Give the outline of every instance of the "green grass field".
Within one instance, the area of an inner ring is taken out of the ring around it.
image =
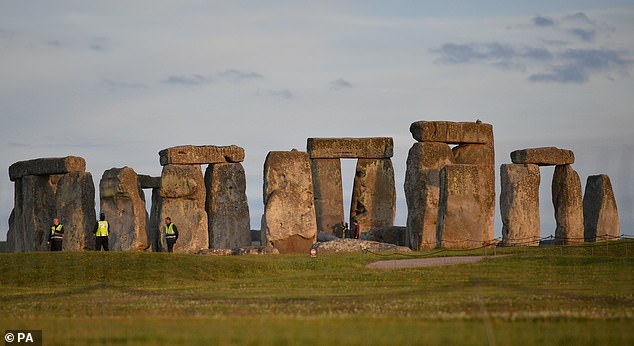
[[[621,241],[594,247],[519,249],[503,249],[495,253],[514,253],[513,256],[488,259],[476,264],[383,271],[366,269],[365,264],[376,260],[406,258],[397,256],[384,257],[373,254],[322,254],[317,258],[301,255],[214,257],[210,256],[144,253],[34,253],[0,254],[0,329],[43,329],[44,344],[198,344],[205,345],[282,344],[374,344],[397,345],[406,344],[541,345],[545,344],[578,345],[634,345],[634,242]],[[438,255],[484,254],[485,249],[471,252],[446,252]]]

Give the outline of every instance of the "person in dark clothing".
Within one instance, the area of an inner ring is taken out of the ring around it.
[[[173,248],[178,238],[179,233],[177,228],[175,224],[171,223],[171,219],[170,217],[166,217],[165,222],[166,222],[165,231],[165,235],[166,241],[168,248],[168,252],[173,252]]]
[[[105,214],[101,212],[100,216],[100,220],[96,223],[94,232],[96,237],[96,242],[95,251],[99,251],[103,248],[104,251],[109,251],[108,241],[109,241],[108,237],[109,233],[109,226],[108,221],[105,220]]]
[[[63,233],[64,235],[63,225],[60,223],[58,218],[54,218],[53,225],[49,234],[50,251],[61,251],[63,242]]]
[[[346,238],[350,238],[350,231],[348,223],[344,223],[343,236],[344,240]]]
[[[351,228],[352,234],[354,239],[359,239],[360,231],[360,227],[358,222],[355,218],[352,223],[352,230]]]

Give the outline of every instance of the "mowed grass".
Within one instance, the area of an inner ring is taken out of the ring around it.
[[[493,258],[474,264],[383,271],[366,269],[364,265],[376,260],[406,258],[397,256],[386,257],[373,254],[320,254],[318,258],[301,255],[217,257],[199,255],[113,252],[0,254],[0,329],[43,329],[45,344],[272,344],[383,344],[387,345],[408,344],[538,345],[634,344],[634,242],[618,241],[607,246],[499,250],[495,253],[515,253],[511,256]],[[437,255],[484,254],[484,250],[467,252],[445,252]],[[414,253],[423,257],[431,253]]]

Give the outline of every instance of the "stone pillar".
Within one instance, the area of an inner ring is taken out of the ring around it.
[[[74,251],[94,249],[94,236],[93,232],[96,221],[95,208],[95,190],[92,175],[86,172],[80,173],[68,173],[63,175],[59,181],[55,198],[56,204],[57,215],[64,226],[64,231],[63,250],[68,251]]]
[[[561,244],[567,244],[583,242],[584,236],[583,205],[580,179],[576,171],[569,165],[557,165],[553,176],[552,187],[552,198],[554,207],[557,226],[555,233],[555,242]]]
[[[492,243],[494,239],[495,200],[496,196],[495,191],[495,160],[493,138],[491,138],[489,143],[485,144],[462,144],[453,148],[454,159],[454,163],[459,164],[473,164],[478,166],[480,183],[481,194],[482,200],[483,214],[485,225],[483,232],[482,239],[488,243]]]
[[[307,253],[312,245],[316,240],[317,229],[314,202],[314,194],[310,164],[307,152],[296,151],[282,152],[269,152],[266,158],[264,166],[264,180],[263,191],[264,213],[262,220],[262,232],[265,236],[266,243],[276,248],[282,253],[290,253],[294,252]]]
[[[246,181],[244,169],[241,163],[219,163],[209,165],[205,173],[206,199],[206,210],[208,218],[209,248],[223,248],[228,249],[247,246],[251,244],[249,209],[246,194]]]
[[[104,213],[109,224],[109,249],[114,250],[133,250],[140,251],[148,248],[148,237],[147,233],[148,221],[148,216],[145,203],[145,196],[138,181],[137,174],[132,168],[125,167],[123,168],[115,168],[105,171],[100,182],[100,212]]]
[[[451,149],[448,144],[435,142],[418,142],[413,144],[408,153],[406,173],[404,187],[408,209],[406,238],[408,246],[415,250],[436,247],[436,235],[439,203],[440,185],[440,170],[443,166],[454,163]]]
[[[437,227],[437,246],[451,248],[475,248],[483,246],[482,230],[486,224],[482,210],[482,206],[479,183],[478,166],[474,165],[445,165],[440,172],[440,200]]]
[[[311,159],[311,169],[314,187],[315,199],[315,205],[317,228],[318,232],[326,232],[335,235],[339,235],[343,229],[344,218],[342,178],[340,159]]]
[[[613,240],[619,238],[620,228],[617,206],[609,176],[603,174],[590,176],[587,179],[583,201],[584,227],[584,237],[586,242],[593,242],[599,240]]]
[[[160,231],[162,222],[160,218],[161,204],[160,187],[158,188],[152,188],[151,202],[151,206],[149,222],[148,233],[148,238],[152,248],[152,252],[160,252],[162,248],[161,245],[161,235]]]
[[[352,196],[350,214],[351,219],[356,218],[359,224],[360,233],[366,232],[373,228],[379,228],[389,226],[393,226],[395,216],[396,200],[396,195],[394,177],[394,172],[391,159],[388,158],[384,159],[358,159],[357,164]]]
[[[165,218],[169,216],[178,229],[179,233],[179,238],[174,247],[174,252],[195,252],[199,250],[208,248],[209,243],[207,214],[205,210],[205,186],[201,168],[197,165],[166,164],[163,168],[161,178],[161,203],[160,220],[161,248],[167,252],[164,230]]]
[[[500,168],[501,186],[500,204],[501,216],[503,224],[502,237],[503,237],[502,244],[509,246],[515,245],[532,246],[539,246],[540,230],[539,192],[540,178],[540,171],[538,166],[534,164],[502,164]]]

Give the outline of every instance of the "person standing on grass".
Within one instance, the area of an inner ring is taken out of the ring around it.
[[[95,227],[96,245],[94,250],[99,251],[103,248],[104,251],[109,251],[108,242],[109,229],[109,225],[105,218],[105,213],[100,213],[100,219],[97,223]]]
[[[343,239],[348,238],[350,238],[350,231],[348,223],[344,223],[344,228],[342,232],[342,237]]]
[[[166,222],[165,229],[165,236],[168,248],[168,252],[171,253],[173,252],[173,248],[178,238],[179,233],[177,228],[175,224],[171,223],[171,219],[170,217],[166,217],[165,222]]]
[[[359,239],[360,233],[360,227],[358,221],[354,218],[352,224],[352,228],[353,238],[355,239]]]
[[[49,235],[50,251],[61,251],[63,242],[63,233],[64,235],[63,225],[60,223],[58,218],[54,218],[53,223]]]

